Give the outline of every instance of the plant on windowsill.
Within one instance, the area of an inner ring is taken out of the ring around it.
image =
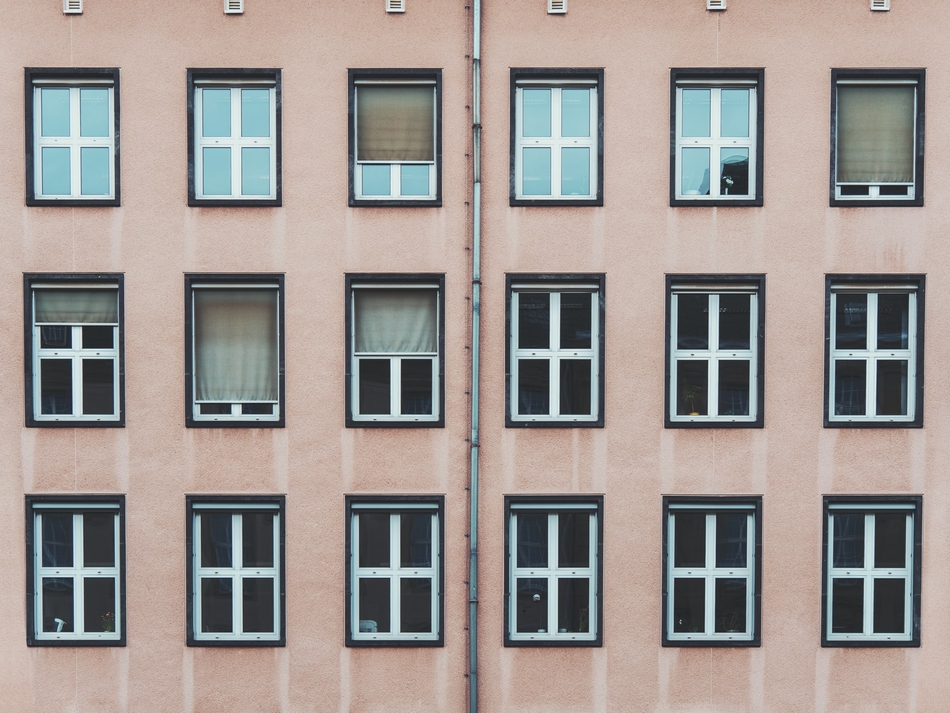
[[[114,614],[111,612],[107,612],[101,616],[102,624],[104,632],[115,632],[115,627]]]
[[[696,407],[696,404],[702,394],[702,387],[691,385],[685,388],[684,393],[684,397],[686,401],[690,416],[698,416],[700,415]]]

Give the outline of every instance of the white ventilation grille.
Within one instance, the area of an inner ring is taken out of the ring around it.
[[[224,0],[224,14],[244,14],[244,0]]]
[[[870,9],[873,11],[890,11],[890,0],[871,0],[870,5]]]
[[[405,0],[385,0],[386,4],[386,12],[391,13],[401,13],[405,12]]]
[[[63,14],[82,14],[83,10],[82,4],[82,0],[63,0]]]
[[[567,14],[567,0],[548,0],[548,14]]]
[[[707,10],[726,10],[727,6],[727,0],[707,0],[706,7]]]

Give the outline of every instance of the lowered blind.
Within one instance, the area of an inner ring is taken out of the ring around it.
[[[915,85],[848,85],[842,84],[837,87],[838,97],[837,142],[837,181],[846,183],[913,182],[914,165]]]
[[[115,289],[43,289],[34,291],[35,323],[63,324],[118,323],[118,312],[117,293]]]
[[[415,290],[397,289],[374,289],[370,290],[354,290],[355,327],[354,332],[355,352],[360,353],[437,353],[437,305],[438,291],[430,289]]]
[[[358,85],[357,93],[357,161],[434,161],[434,109],[435,91],[433,85]]]

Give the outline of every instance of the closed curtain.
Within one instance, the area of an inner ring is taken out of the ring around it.
[[[914,161],[915,85],[838,85],[837,142],[837,182],[873,183],[913,181]]]
[[[354,344],[356,353],[435,353],[437,349],[437,290],[363,289],[355,290],[355,315]]]
[[[357,90],[357,159],[361,161],[434,161],[434,87],[430,85],[360,85]]]
[[[63,324],[118,323],[118,305],[117,290],[109,289],[36,289],[34,295],[35,322],[40,323]]]

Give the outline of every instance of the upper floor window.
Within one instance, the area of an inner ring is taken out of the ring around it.
[[[510,205],[603,205],[603,93],[604,69],[511,69],[511,166]]]
[[[671,132],[673,139],[671,169],[671,205],[732,205],[759,206],[763,204],[764,69],[672,69],[671,74],[672,89]]]
[[[368,69],[349,69],[349,163],[350,167],[349,206],[381,205],[441,206],[441,69],[402,69],[390,70]]]
[[[27,95],[25,124],[27,134],[26,187],[27,205],[110,206],[119,204],[119,69],[64,69],[26,68],[25,73]]]
[[[832,74],[832,125],[831,206],[858,205],[923,205],[924,149],[924,112],[925,69],[891,69],[881,70],[833,69]]]
[[[188,89],[188,111],[189,205],[212,205],[281,206],[281,171],[280,100],[281,73],[279,69],[242,70],[238,69],[189,69],[187,73]]]

